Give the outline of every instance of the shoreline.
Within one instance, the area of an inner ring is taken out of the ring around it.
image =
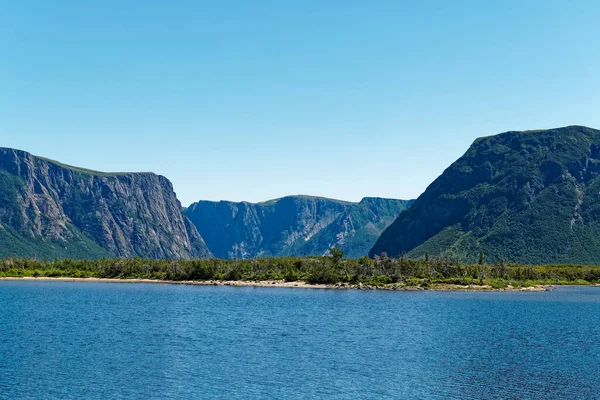
[[[399,284],[388,284],[381,286],[366,285],[361,283],[357,284],[337,283],[339,284],[312,284],[301,281],[290,282],[282,281],[189,281],[177,281],[139,278],[86,278],[64,277],[35,277],[27,276],[25,277],[0,277],[0,281],[46,281],[71,282],[128,283],[164,284],[185,285],[216,286],[255,287],[292,288],[317,289],[350,290],[371,290],[402,291],[478,291],[539,292],[550,291],[555,287],[563,285],[538,285],[527,287],[513,287],[509,285],[508,287],[499,289],[486,285],[466,285],[444,284],[433,285],[432,287],[410,286],[406,286]]]

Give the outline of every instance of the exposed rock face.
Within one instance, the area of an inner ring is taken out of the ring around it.
[[[0,147],[0,255],[28,256],[41,258],[48,257],[70,257],[91,258],[115,256],[121,257],[171,258],[176,259],[211,256],[196,228],[182,215],[181,206],[167,178],[150,173],[126,173],[108,174],[71,167],[17,150]]]
[[[432,183],[410,208],[401,213],[395,222],[385,230],[371,251],[370,256],[386,253],[391,256],[402,254],[415,258],[422,257],[427,251],[430,255],[447,256],[466,262],[475,262],[481,249],[484,253],[487,261],[494,262],[502,258],[508,261],[526,263],[600,263],[600,131],[577,126],[558,129],[522,132],[507,132],[494,136],[477,139],[465,154]]]
[[[340,246],[349,257],[366,255],[369,249],[382,231],[411,202],[401,200],[366,198],[359,203],[353,203],[317,197],[303,196],[290,196],[261,203],[199,201],[186,209],[185,214],[197,227],[208,246],[215,256],[223,258],[245,258],[271,256],[300,255],[323,255],[333,246]]]

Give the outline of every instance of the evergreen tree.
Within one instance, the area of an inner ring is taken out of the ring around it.
[[[332,247],[330,250],[331,255],[334,265],[337,265],[342,258],[344,253],[343,254],[343,250],[338,247]]]

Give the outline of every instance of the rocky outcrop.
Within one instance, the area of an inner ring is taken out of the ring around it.
[[[164,177],[149,173],[121,173],[109,174],[72,167],[16,150],[0,148],[0,239],[0,254],[39,257],[70,257],[91,258],[108,256],[180,259],[211,256],[197,230],[183,215],[171,183]]]
[[[193,204],[185,210],[185,214],[197,227],[208,246],[215,256],[223,258],[246,258],[270,256],[305,255],[323,255],[333,246],[339,246],[349,257],[358,257],[366,254],[384,228],[394,220],[398,213],[409,205],[410,201],[388,199],[366,198],[359,203],[354,203],[324,198],[307,196],[290,196],[261,203],[236,202],[222,201],[218,202],[202,201]]]
[[[400,214],[396,221],[385,230],[370,252],[371,256],[386,254],[393,257],[401,254],[418,259],[428,253],[432,256],[443,256],[467,262],[475,262],[482,250],[488,263],[503,260],[525,263],[600,263],[600,131],[580,126],[572,126],[551,130],[512,132],[477,139],[464,155],[443,172],[409,208]]]

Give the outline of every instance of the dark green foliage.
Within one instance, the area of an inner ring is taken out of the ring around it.
[[[316,284],[359,283],[376,286],[390,285],[431,287],[437,285],[488,285],[494,288],[503,288],[509,285],[518,286],[532,286],[538,284],[600,284],[600,267],[584,265],[545,265],[541,266],[501,263],[484,265],[478,264],[463,264],[447,259],[432,258],[428,261],[402,258],[393,259],[387,257],[348,259],[325,256],[300,258],[294,257],[268,258],[245,260],[171,260],[119,259],[77,260],[66,259],[51,261],[6,258],[0,261],[0,277],[53,277],[143,279],[158,279],[172,281],[208,281],[212,280],[253,281],[278,280],[293,281],[303,281]]]
[[[558,129],[530,132],[509,132],[476,140],[467,152],[430,185],[425,192],[386,229],[370,252],[371,256],[385,252],[391,255],[404,254],[413,258],[420,258],[426,253],[437,257],[447,256],[469,263],[477,262],[477,253],[484,252],[488,262],[498,262],[501,258],[524,263],[571,263],[600,264],[600,131],[583,127],[573,126]]]
[[[31,238],[25,237],[10,226],[7,225],[0,228],[0,257],[28,257],[42,259],[68,258],[96,259],[106,257],[112,257],[111,253],[102,248],[85,235],[80,232],[73,226],[69,226],[72,236],[69,242],[64,241],[59,239],[54,241],[50,240],[45,240],[39,237]]]
[[[343,257],[344,253],[339,247],[335,247],[335,246],[330,249],[331,256],[334,264],[335,265],[337,265]]]

